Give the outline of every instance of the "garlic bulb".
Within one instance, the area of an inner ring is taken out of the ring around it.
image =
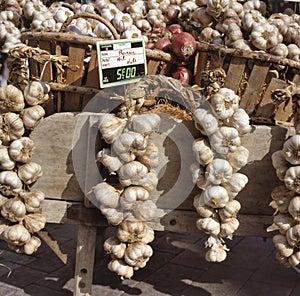
[[[198,194],[194,197],[193,204],[193,205],[199,215],[203,218],[205,218],[214,217],[216,213],[214,208],[213,208],[209,206],[205,205],[203,198],[203,195],[199,194]]]
[[[44,215],[36,213],[32,213],[25,216],[24,221],[24,225],[27,230],[31,233],[39,232],[39,231],[45,227],[46,222],[46,218]]]
[[[287,240],[285,236],[280,234],[278,234],[273,237],[273,242],[275,247],[279,252],[282,256],[286,257],[290,257],[294,252],[294,248],[289,245]]]
[[[20,199],[15,197],[16,198],[9,199],[2,205],[1,210],[1,215],[6,219],[12,222],[16,222],[21,221],[25,218],[26,213],[26,209],[25,205]]]
[[[197,160],[200,164],[204,166],[208,164],[212,161],[214,157],[214,153],[213,152],[210,148],[208,143],[206,139],[202,138],[199,138],[194,140],[192,150],[193,148],[193,152]]]
[[[108,148],[104,148],[97,153],[97,161],[98,161],[104,165],[108,170],[110,173],[115,172],[123,165],[123,162],[116,156],[112,156],[111,154],[111,150]]]
[[[288,213],[288,207],[291,200],[295,195],[295,194],[293,191],[289,190],[284,186],[276,186],[271,193],[272,201],[270,204],[275,210],[280,212],[281,213]]]
[[[31,213],[35,213],[39,211],[42,202],[45,198],[45,194],[41,191],[21,191],[20,193],[19,191],[19,196],[24,202],[26,209],[27,212]]]
[[[208,234],[214,235],[218,235],[220,232],[220,223],[215,219],[211,217],[207,217],[209,218],[200,218],[196,221],[196,225],[199,230],[203,231]]]
[[[125,251],[124,257],[124,261],[129,265],[134,267],[136,269],[145,267],[146,263],[148,262],[150,258],[153,254],[153,252],[152,248],[148,245],[142,242],[135,242],[130,244],[129,244]]]
[[[99,129],[102,135],[102,136],[106,143],[110,144],[115,141],[118,136],[122,133],[127,121],[126,119],[122,119],[117,117],[112,114],[102,114],[102,116],[99,125]]]
[[[228,153],[226,159],[230,164],[232,167],[234,172],[236,172],[238,171],[248,163],[249,154],[249,150],[243,146],[238,146],[235,151],[231,152]]]
[[[106,218],[109,224],[115,226],[120,224],[124,219],[124,215],[123,211],[117,210],[119,209],[104,207],[106,206],[100,206],[100,210],[101,212]]]
[[[142,221],[151,221],[156,220],[161,217],[164,213],[163,214],[163,210],[158,209],[155,203],[151,200],[148,200],[144,201],[137,201],[134,206],[133,209],[134,216],[138,219]]]
[[[238,130],[240,134],[245,134],[250,132],[252,128],[251,128],[249,115],[248,114],[244,109],[240,108],[239,108],[235,110],[231,118],[230,119],[230,125]]]
[[[251,32],[254,25],[257,24],[261,25],[266,23],[266,20],[261,13],[257,10],[249,10],[244,12],[244,16],[242,17],[242,21],[243,29],[247,32]]]
[[[225,8],[229,5],[230,1],[228,0],[207,0],[207,4],[206,11],[207,13],[215,18],[217,18],[224,12]]]
[[[283,144],[283,146],[282,151],[283,155],[288,162],[293,165],[299,165],[300,163],[300,135],[295,135],[291,137]]]
[[[160,165],[159,150],[157,146],[150,140],[148,140],[147,143],[144,153],[137,157],[137,160],[143,164],[149,169],[158,167]]]
[[[218,211],[219,215],[222,221],[226,221],[226,219],[231,218],[236,218],[237,214],[241,208],[241,205],[239,201],[235,200],[229,200],[231,201],[227,202],[225,206]]]
[[[14,224],[16,225],[9,226],[2,232],[1,237],[7,242],[12,245],[18,246],[22,246],[23,245],[30,240],[31,236],[28,230],[21,224]]]
[[[207,189],[203,191],[202,196],[203,194],[203,199],[205,204],[214,208],[220,208],[224,207],[229,200],[228,192],[227,191],[224,187],[218,185],[214,185],[206,188]]]
[[[142,221],[136,219],[130,218],[132,219],[125,219],[119,226],[117,231],[117,235],[118,239],[122,242],[126,242],[131,243],[141,241],[139,242],[143,242],[147,244],[153,241],[154,237],[154,231]]]
[[[22,137],[25,131],[24,125],[22,120],[18,114],[10,112],[6,112],[8,113],[1,114],[0,117],[0,140],[5,144],[10,142],[10,141],[18,139]]]
[[[30,161],[32,157],[35,146],[34,142],[28,137],[22,137],[18,139],[11,142],[8,151],[10,158],[15,161],[18,162],[26,163]]]
[[[206,184],[207,186],[207,181],[205,178],[205,170],[203,166],[199,166],[198,163],[193,163],[190,167],[190,169],[192,173],[193,183],[197,185],[197,187],[201,189],[205,189]]]
[[[201,108],[197,108],[193,114],[193,118],[194,120],[195,126],[203,135],[207,135],[208,136],[216,132],[218,128],[219,124],[218,121],[212,113],[211,114],[208,110]]]
[[[241,140],[239,136],[238,130],[232,127],[222,126],[216,131],[216,132],[211,135],[210,142],[212,148],[218,153],[222,156],[226,156],[229,152],[235,152],[233,151],[237,150],[237,147],[241,145]]]
[[[103,245],[104,251],[112,255],[112,257],[117,259],[121,259],[124,257],[126,246],[126,244],[119,241],[119,239],[115,237],[110,237],[106,239]]]
[[[131,118],[131,123],[133,131],[137,132],[142,134],[152,132],[156,130],[158,128],[161,121],[161,119],[159,115],[154,113],[149,113],[145,114],[133,115]]]
[[[299,181],[300,177],[300,166],[292,166],[286,171],[284,179],[284,182],[287,188],[287,189],[297,192],[295,193],[300,193],[300,185]]]
[[[232,176],[233,170],[229,162],[226,160],[218,158],[214,158],[207,166],[206,171],[206,180],[216,185],[219,185],[228,181]]]
[[[232,218],[228,218],[221,223],[220,230],[220,235],[221,237],[225,237],[231,239],[232,239],[233,233],[237,230],[239,226],[239,222],[237,218],[231,217]]]
[[[0,191],[3,195],[8,196],[15,195],[19,193],[22,189],[23,184],[22,183],[16,172],[10,171],[4,171],[0,172]]]
[[[12,161],[8,152],[8,148],[9,147],[0,145],[0,169],[3,170],[12,170],[15,166],[15,162],[13,160]]]
[[[142,185],[142,181],[140,180],[148,174],[148,170],[146,166],[141,163],[137,161],[132,161],[127,163],[126,163],[120,168],[118,172],[119,176],[119,180],[122,186],[138,185]]]
[[[295,221],[300,222],[300,196],[296,196],[291,199],[289,204],[288,207],[288,211],[291,216],[292,216]]]
[[[4,86],[0,87],[0,112],[20,112],[25,106],[24,97],[22,91],[13,85],[9,84]]]
[[[231,178],[228,182],[224,183],[222,183],[222,185],[226,190],[230,200],[235,198],[239,193],[246,185],[248,182],[248,178],[245,174],[239,173],[233,173]]]
[[[124,13],[120,12],[116,14],[111,21],[113,25],[119,33],[125,32],[125,31],[133,25],[133,20],[130,14],[128,13]]]
[[[93,187],[93,192],[97,201],[99,201],[101,206],[111,208],[115,208],[117,207],[119,203],[119,199],[121,191],[117,189],[105,182],[102,182],[97,184],[97,185]]]
[[[299,263],[300,265],[300,251],[296,252],[292,255],[290,256],[288,260],[290,265],[293,266],[293,267],[298,265]]]
[[[284,177],[286,172],[290,166],[289,162],[285,158],[282,150],[277,150],[279,151],[274,152],[271,157],[272,161],[272,164],[275,169],[277,177],[280,179],[278,180],[284,181]]]
[[[41,245],[41,241],[38,237],[32,236],[31,236],[30,240],[25,243],[22,247],[22,252],[26,253],[24,254],[30,255],[36,252],[40,246]]]
[[[144,188],[141,186],[129,186],[128,188],[127,186],[120,197],[120,204],[123,210],[128,210],[132,209],[137,201],[144,201],[148,199],[149,197],[149,191]]]
[[[283,213],[279,213],[275,215],[273,219],[273,224],[271,225],[267,228],[267,232],[277,230],[279,230],[280,234],[281,234],[285,235],[288,229],[289,229],[296,224],[296,222],[290,215]]]
[[[290,246],[299,248],[300,246],[300,224],[297,224],[287,230],[286,233],[286,237],[288,242]]]
[[[207,251],[205,255],[205,259],[209,262],[220,262],[224,261],[227,257],[226,248],[225,248],[221,245],[218,246],[213,248],[212,248]]]
[[[108,267],[109,270],[116,273],[117,274],[122,278],[126,278],[130,279],[133,275],[134,274],[134,270],[132,266],[127,265],[123,260],[119,259],[114,259],[109,262]]]
[[[50,87],[47,83],[39,81],[32,81],[24,87],[24,98],[28,105],[33,106],[44,103],[45,102],[49,99],[49,95]]]
[[[31,130],[35,128],[39,123],[41,121],[45,114],[45,111],[43,107],[39,105],[37,105],[35,106],[29,107],[22,110],[21,114],[25,128]]]
[[[42,168],[39,164],[34,162],[30,162],[22,165],[18,168],[18,175],[21,180],[26,184],[28,185],[32,184],[38,180],[43,174]]]

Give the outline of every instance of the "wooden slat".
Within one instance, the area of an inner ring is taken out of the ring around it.
[[[91,296],[92,294],[93,273],[94,265],[96,238],[97,228],[93,226],[88,226],[81,224],[78,227],[77,243],[76,252],[75,278],[74,285],[75,285],[74,290],[73,296]]]
[[[30,71],[29,76],[30,74],[30,81],[33,77],[37,78],[39,77],[39,73],[38,64],[34,59],[28,59],[29,67]],[[37,44],[36,40],[29,40],[28,42],[28,46],[35,47],[37,46]]]
[[[75,45],[70,45],[68,50],[69,60],[70,65],[66,72],[66,84],[73,85],[81,86],[84,61],[85,53],[85,48]],[[81,111],[81,94],[67,93],[64,94],[63,111],[71,111],[69,112],[77,111]]]
[[[239,87],[246,64],[246,59],[243,58],[233,57],[231,60],[226,77],[226,79],[224,87],[230,88],[236,92],[239,88]]]
[[[254,65],[249,78],[248,83],[248,84],[244,93],[242,96],[240,104],[240,108],[243,108],[248,114],[252,114],[252,113],[255,109],[257,105],[260,101],[266,76],[267,76],[269,68],[269,64],[265,63],[266,64],[256,64]]]
[[[202,52],[200,51],[195,54],[195,58],[194,75],[194,79],[193,83],[199,85],[201,84],[201,81],[202,73],[205,69],[207,61],[207,52]]]
[[[148,60],[147,65],[147,71],[148,75],[156,75],[157,73],[158,68],[161,62],[156,60]]]

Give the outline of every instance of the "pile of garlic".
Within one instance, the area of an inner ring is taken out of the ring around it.
[[[299,181],[300,177],[300,135],[296,134],[288,138],[283,145],[282,150],[275,151],[272,155],[272,163],[278,177],[284,184],[277,187],[271,192],[272,201],[270,205],[275,211],[272,225],[268,227],[267,231],[278,231],[279,233],[273,236],[273,242],[277,251],[276,256],[280,263],[287,267],[291,267],[295,268],[300,262],[300,199],[299,195],[300,191]]]
[[[97,184],[92,190],[101,212],[106,218],[109,224],[117,227],[117,236],[108,238],[104,243],[104,250],[110,254],[111,258],[108,268],[123,278],[132,278],[134,271],[144,267],[154,252],[148,244],[154,240],[154,232],[148,223],[158,220],[163,214],[163,210],[157,208],[156,204],[159,194],[156,190],[158,179],[158,173],[155,169],[159,166],[159,151],[152,139],[151,135],[157,131],[161,121],[160,115],[152,113],[137,114],[127,118],[121,118],[111,113],[101,113],[100,118],[99,129],[103,139],[108,146],[97,152],[97,159],[104,167],[114,181],[109,181],[109,177],[104,181]]]
[[[32,185],[41,177],[43,173],[41,167],[38,163],[31,161],[35,146],[34,142],[29,136],[31,131],[41,120],[46,112],[39,104],[48,99],[49,86],[43,83],[36,81],[31,82],[22,90],[11,84],[0,87],[0,198],[0,212],[4,220],[1,220],[0,231],[0,238],[8,243],[9,247],[18,253],[32,254],[36,252],[41,243],[40,239],[33,234],[44,228],[46,223],[46,217],[39,213],[41,204],[45,197],[44,193],[40,191],[31,190]]]
[[[193,204],[197,212],[200,216],[196,223],[197,228],[209,235],[205,245],[208,249],[204,258],[210,262],[220,262],[226,259],[228,249],[224,240],[225,238],[232,239],[233,233],[238,229],[239,225],[237,214],[242,206],[235,198],[246,185],[248,181],[247,175],[237,172],[248,163],[249,151],[242,144],[241,136],[251,131],[251,127],[248,114],[241,108],[239,108],[240,97],[231,90],[224,87],[216,88],[212,94],[206,98],[208,100],[193,112],[193,117],[195,126],[201,133],[203,137],[195,139],[193,146],[193,152],[197,161],[191,167],[193,177],[193,181],[201,191],[200,193],[195,196]]]

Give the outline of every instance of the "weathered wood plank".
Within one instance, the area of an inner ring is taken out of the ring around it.
[[[147,71],[148,75],[156,75],[157,73],[158,68],[161,62],[156,60],[149,60],[147,63]]]
[[[269,68],[269,64],[267,63],[261,64],[254,64],[252,71],[248,80],[248,84],[244,93],[241,100],[240,105],[241,108],[245,109],[248,114],[252,114],[252,113],[261,99],[261,95],[263,88],[266,76],[267,76]]]
[[[198,51],[195,56],[194,69],[194,76],[193,74],[194,79],[193,83],[199,85],[201,84],[202,72],[205,70],[207,62],[207,52],[203,51],[204,52]]]
[[[230,63],[226,77],[226,79],[224,87],[230,88],[236,92],[238,90],[246,64],[246,59],[243,58],[233,57],[230,62]]]

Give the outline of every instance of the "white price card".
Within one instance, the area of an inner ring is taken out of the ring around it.
[[[102,88],[139,81],[143,76],[147,74],[147,66],[144,40],[141,38],[136,38],[132,39],[108,40],[96,42],[99,70],[100,87]]]

